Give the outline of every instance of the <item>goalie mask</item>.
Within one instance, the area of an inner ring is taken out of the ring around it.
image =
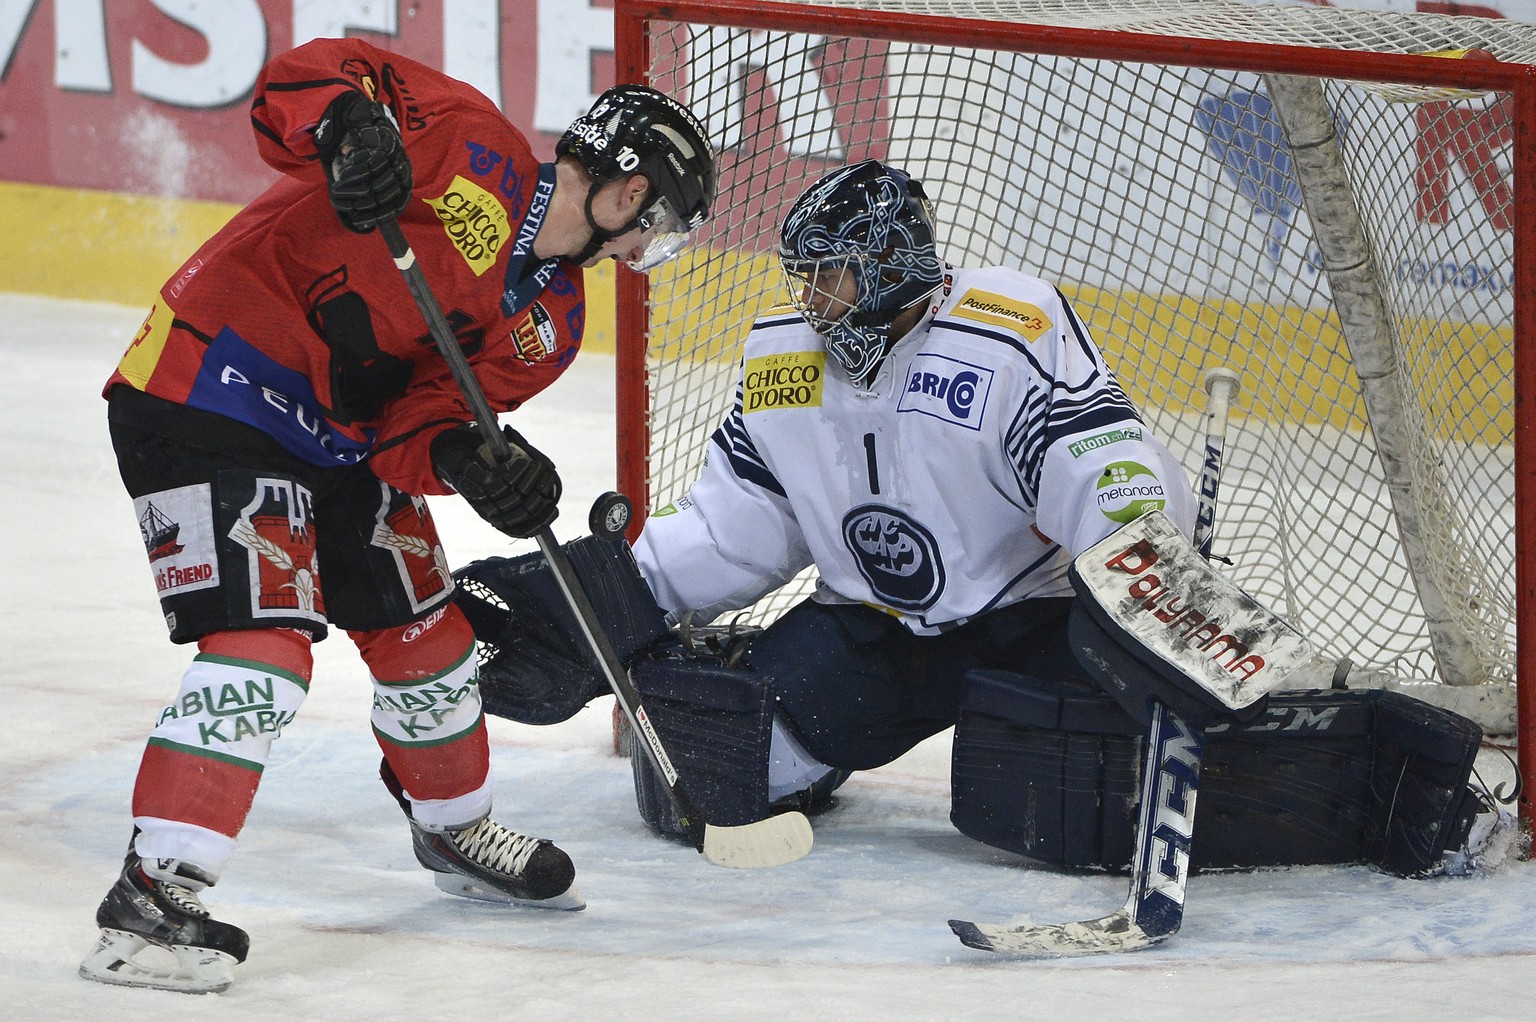
[[[930,297],[943,283],[944,264],[936,252],[934,212],[921,184],[898,169],[870,160],[839,169],[819,180],[792,206],[783,223],[778,253],[797,309],[824,339],[829,353],[856,386],[866,386],[874,377],[896,339],[891,337],[891,324],[899,315]]]
[[[627,265],[644,272],[665,263],[685,247],[693,230],[705,223],[716,194],[716,165],[703,126],[686,108],[656,90],[636,85],[619,85],[604,92],[587,112],[570,126],[556,145],[556,158],[570,155],[577,159],[594,182],[586,198],[586,217],[594,235],[585,250],[573,259],[583,263],[608,242],[639,227],[646,232],[643,257]],[[634,174],[643,174],[652,186],[644,208],[634,220],[615,232],[601,228],[593,218],[592,205],[598,190],[606,183]]]

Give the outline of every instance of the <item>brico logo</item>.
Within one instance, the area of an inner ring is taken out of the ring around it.
[[[439,198],[426,200],[442,222],[445,232],[475,274],[482,275],[493,266],[502,247],[511,234],[506,210],[487,190],[460,176],[455,176],[449,191]]]
[[[803,351],[747,359],[743,384],[743,414],[776,409],[820,407],[822,403],[825,351]]]
[[[918,412],[975,430],[980,430],[993,375],[990,369],[965,363],[940,355],[926,353],[915,356],[908,370],[905,388],[898,405],[898,412]]]
[[[1166,492],[1161,482],[1152,470],[1142,464],[1131,461],[1117,461],[1106,466],[1100,476],[1097,485],[1097,501],[1100,511],[1110,520],[1123,524],[1131,522],[1151,510],[1162,510],[1166,505]]]

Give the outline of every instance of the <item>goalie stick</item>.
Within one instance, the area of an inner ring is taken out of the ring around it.
[[[666,783],[688,837],[708,861],[724,867],[757,868],[782,865],[803,857],[812,847],[813,833],[804,813],[790,812],[742,826],[715,826],[704,821],[690,799],[614,647],[603,629],[569,562],[547,526],[533,536],[621,708],[640,740],[637,744],[643,748]],[[397,222],[388,219],[378,228],[461,392],[494,456],[503,463],[513,455],[483,392]]]
[[[1159,703],[1154,712],[1143,773],[1129,896],[1123,907],[1104,917],[1072,923],[1011,926],[950,920],[949,925],[962,942],[970,947],[1022,958],[1049,958],[1137,950],[1163,941],[1178,931],[1182,921],[1198,781],[1204,744],[1202,734]]]
[[[1071,923],[1011,926],[950,919],[950,927],[965,946],[1021,958],[1052,958],[1139,950],[1163,942],[1182,927],[1195,809],[1204,745],[1203,734],[1160,703],[1155,706],[1145,752],[1128,898],[1120,909],[1103,917]],[[1240,381],[1236,373],[1222,367],[1207,372],[1206,450],[1202,467],[1194,544],[1202,556],[1210,558],[1227,418]]]

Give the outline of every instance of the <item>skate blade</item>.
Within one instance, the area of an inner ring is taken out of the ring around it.
[[[573,886],[561,894],[547,899],[520,899],[512,897],[505,892],[465,876],[452,873],[434,873],[435,884],[440,890],[456,896],[498,904],[512,904],[533,907],[569,911],[578,911],[585,908],[586,902]]]
[[[229,954],[209,948],[180,945],[159,945],[128,931],[103,928],[95,946],[81,963],[79,973],[82,977],[107,984],[199,994],[223,992],[232,984],[235,959]],[[136,960],[140,952],[147,952],[147,960]],[[171,959],[161,964],[158,959]]]

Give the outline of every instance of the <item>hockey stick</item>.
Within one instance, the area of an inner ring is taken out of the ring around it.
[[[1196,801],[1204,746],[1203,734],[1159,702],[1154,707],[1144,760],[1128,897],[1122,908],[1106,916],[1074,923],[1010,926],[950,920],[950,927],[966,946],[1022,958],[1051,958],[1138,950],[1161,942],[1176,933],[1182,924]],[[1232,399],[1236,396],[1239,378],[1233,371],[1218,367],[1207,374],[1207,441],[1200,483],[1194,546],[1209,560],[1213,534],[1226,425]]]
[[[1074,923],[1010,926],[950,920],[949,925],[962,942],[970,947],[1022,958],[1049,958],[1138,950],[1163,941],[1178,931],[1182,921],[1198,781],[1203,749],[1203,736],[1160,703],[1156,705],[1149,734],[1140,797],[1129,895],[1123,907],[1106,916]]]
[[[1231,405],[1237,395],[1240,378],[1236,372],[1225,367],[1216,367],[1206,373],[1204,383],[1208,398],[1206,414],[1206,443],[1199,484],[1199,500],[1193,545],[1207,560],[1212,557],[1218,491],[1224,453],[1226,429]]]
[[[806,815],[794,811],[741,826],[716,826],[705,822],[691,801],[613,645],[603,629],[563,550],[547,526],[533,536],[620,706],[637,735],[644,739],[639,743],[666,782],[689,839],[708,861],[722,866],[753,868],[781,865],[802,858],[812,848],[813,834]],[[514,455],[482,390],[398,224],[390,219],[378,227],[426,322],[434,340],[495,458],[504,463]]]

